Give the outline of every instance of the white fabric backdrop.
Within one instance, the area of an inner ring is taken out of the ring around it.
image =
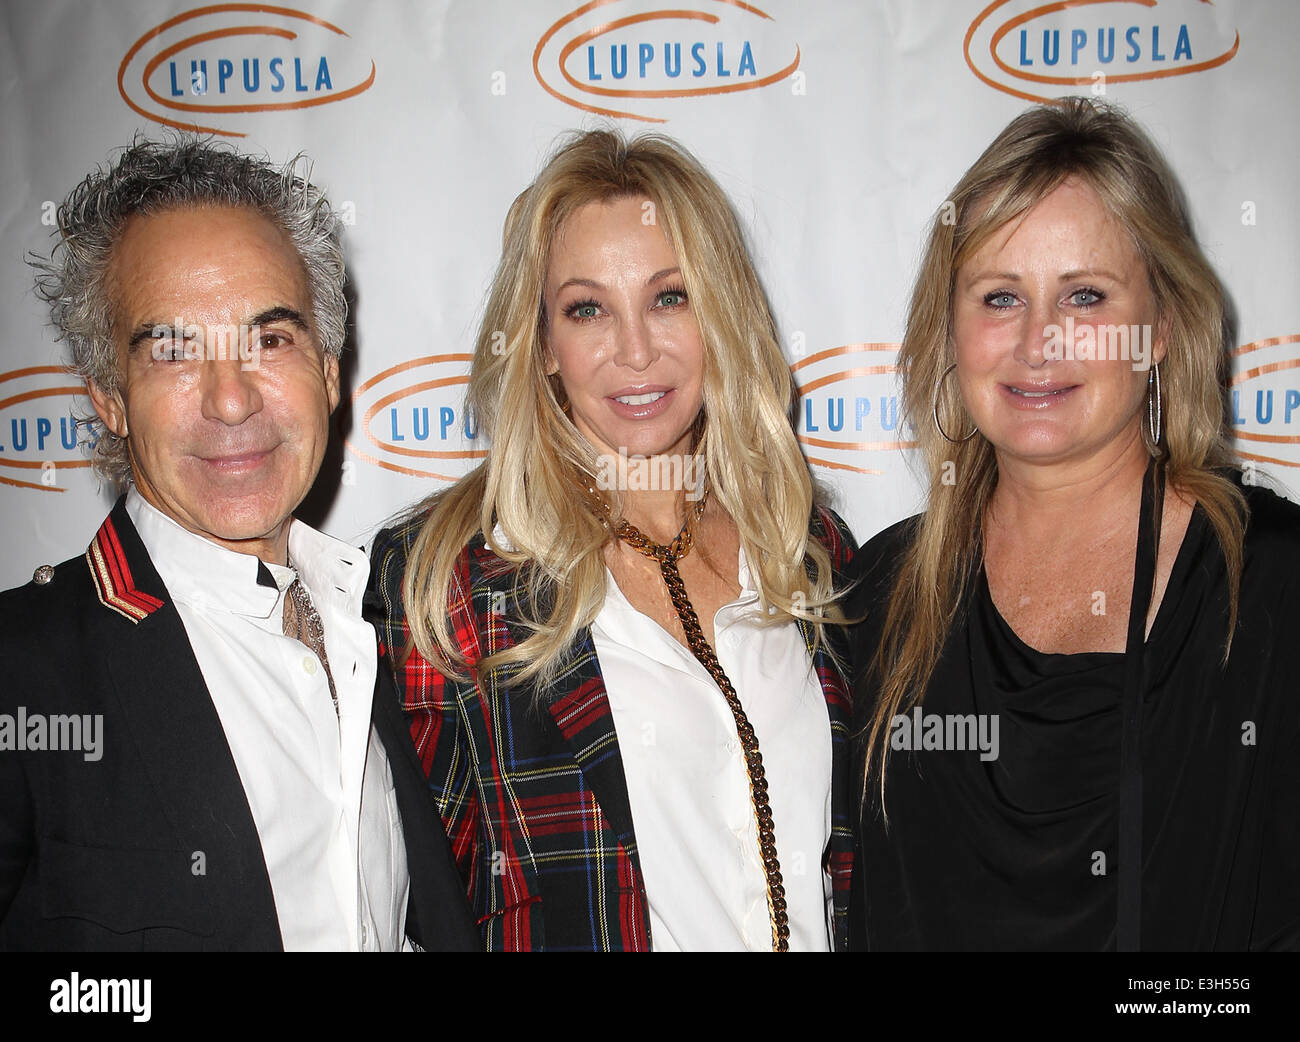
[[[1040,15],[1031,0],[880,0],[856,3],[706,0],[668,5],[626,0],[577,6],[569,0],[443,2],[323,0],[251,11],[157,0],[89,4],[72,0],[9,0],[0,11],[3,127],[0,292],[7,336],[0,344],[0,513],[9,537],[0,566],[0,588],[27,581],[35,565],[80,553],[112,501],[71,442],[72,388],[22,256],[49,247],[53,205],[85,174],[138,132],[157,136],[167,121],[205,127],[279,161],[304,150],[315,159],[315,178],[349,214],[348,256],[356,295],[356,334],[338,440],[310,509],[331,533],[360,543],[388,516],[469,467],[482,439],[464,437],[463,381],[508,202],[533,176],[558,133],[612,119],[630,131],[655,128],[683,140],[721,180],[745,221],[800,384],[809,388],[799,427],[860,540],[917,508],[918,492],[890,372],[925,226],[963,170],[1028,99],[1101,90],[1136,114],[1166,151],[1192,202],[1201,241],[1229,288],[1239,315],[1237,410],[1243,450],[1293,490],[1300,489],[1300,211],[1297,201],[1300,6],[1286,0],[1161,0],[1149,6],[1113,0]]]

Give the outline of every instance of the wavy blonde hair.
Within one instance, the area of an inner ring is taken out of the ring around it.
[[[484,464],[419,506],[427,515],[407,562],[402,591],[415,647],[449,676],[462,677],[467,666],[446,618],[456,562],[468,540],[499,526],[507,545],[490,548],[517,568],[512,608],[530,635],[516,645],[476,663],[479,671],[518,666],[518,679],[544,690],[562,667],[580,632],[592,623],[603,603],[607,579],[603,551],[613,537],[597,506],[583,490],[596,485],[596,452],[567,417],[559,376],[546,376],[546,316],[543,300],[550,250],[567,218],[590,203],[647,198],[676,256],[704,348],[703,404],[695,444],[706,488],[735,523],[764,607],[777,609],[772,622],[800,617],[817,625],[843,616],[832,601],[832,569],[828,553],[809,531],[815,488],[793,432],[795,388],[763,290],[746,249],[741,228],[721,188],[689,153],[667,137],[647,134],[629,141],[613,131],[597,130],[572,136],[560,146],[535,180],[513,203],[506,218],[502,254],[478,335],[466,398],[492,448]],[[619,518],[622,502],[611,492],[611,515]]]
[[[952,301],[957,270],[999,229],[1024,214],[1070,177],[1092,186],[1109,212],[1131,235],[1146,266],[1166,347],[1162,370],[1163,437],[1158,449],[1143,423],[1143,438],[1151,455],[1164,454],[1168,483],[1196,500],[1212,523],[1227,564],[1230,610],[1224,653],[1225,662],[1236,622],[1247,504],[1238,489],[1220,472],[1236,463],[1224,424],[1230,330],[1223,287],[1196,242],[1187,209],[1176,180],[1159,151],[1136,123],[1119,109],[1091,99],[1071,98],[1030,109],[1014,119],[966,172],[933,222],[912,297],[899,363],[906,414],[918,418],[917,439],[929,476],[928,503],[894,576],[880,642],[871,665],[881,691],[865,730],[866,772],[879,769],[882,793],[889,722],[921,701],[982,553],[982,522],[998,477],[994,448],[980,433],[960,444],[948,442],[928,419],[936,404],[946,430],[956,434],[973,427],[954,381],[940,381],[953,356]],[[944,467],[950,460],[962,478],[955,484],[943,483]]]

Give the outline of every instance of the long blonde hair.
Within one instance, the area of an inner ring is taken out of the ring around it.
[[[551,247],[566,219],[589,203],[632,197],[648,199],[676,257],[704,347],[703,405],[695,450],[712,497],[733,520],[765,607],[776,607],[776,620],[799,617],[816,624],[843,617],[832,601],[832,569],[826,549],[808,534],[815,490],[792,426],[795,389],[766,299],[744,244],[743,232],[720,187],[688,152],[665,136],[647,135],[628,141],[616,132],[597,130],[573,136],[559,147],[534,182],[515,200],[506,218],[502,254],[478,334],[467,399],[492,447],[485,462],[463,479],[420,505],[427,515],[408,561],[402,590],[414,643],[425,657],[452,676],[462,677],[467,664],[446,619],[454,567],[467,541],[482,531],[497,556],[516,566],[513,607],[529,635],[518,644],[475,663],[480,672],[506,666],[520,667],[515,677],[543,692],[557,674],[582,629],[590,625],[603,603],[606,575],[603,551],[612,536],[597,507],[581,490],[595,486],[597,455],[568,418],[559,377],[546,375],[546,319],[543,294]],[[615,493],[609,504],[616,520],[623,505]],[[499,525],[505,545],[491,535]]]
[[[1014,119],[966,172],[933,223],[912,297],[899,363],[906,414],[917,418],[917,438],[929,475],[928,503],[894,577],[880,642],[871,665],[880,693],[865,732],[866,770],[879,769],[882,791],[890,721],[921,701],[982,552],[983,519],[998,477],[994,448],[980,433],[958,445],[946,440],[929,420],[936,405],[945,429],[956,438],[972,427],[954,380],[940,381],[952,358],[952,298],[957,271],[995,231],[1028,211],[1069,177],[1092,186],[1110,213],[1129,231],[1146,265],[1167,350],[1161,366],[1164,436],[1158,450],[1143,424],[1143,437],[1152,455],[1163,451],[1168,482],[1200,505],[1212,523],[1227,564],[1230,606],[1224,661],[1236,622],[1246,505],[1240,491],[1219,472],[1235,462],[1226,432],[1224,407],[1230,331],[1222,286],[1196,243],[1186,206],[1175,179],[1155,145],[1127,115],[1112,106],[1085,98],[1069,98],[1030,109]],[[942,480],[950,460],[960,478],[954,485]]]

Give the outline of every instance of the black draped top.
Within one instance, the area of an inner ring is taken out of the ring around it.
[[[879,776],[870,777],[860,815],[851,912],[851,947],[861,950],[1102,950],[1115,948],[1123,653],[1043,654],[1023,643],[994,608],[982,569],[974,580],[919,709],[894,725],[881,814]],[[1212,526],[1198,507],[1193,514],[1147,643],[1141,743],[1143,809],[1140,941],[1143,950],[1226,950],[1300,946],[1300,508],[1262,488],[1245,487],[1252,514],[1247,528],[1238,625],[1227,666],[1221,664],[1228,612],[1225,567]],[[855,632],[855,715],[860,779],[863,730],[880,689],[865,670],[878,643],[893,572],[912,529],[911,519],[882,532],[855,555],[849,612],[867,617]]]

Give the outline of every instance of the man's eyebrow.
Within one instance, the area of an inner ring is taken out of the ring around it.
[[[248,320],[248,326],[260,326],[280,322],[287,322],[297,327],[304,332],[310,332],[310,328],[304,316],[298,310],[285,306],[276,306],[258,313]]]
[[[287,322],[295,326],[305,333],[310,333],[310,328],[302,313],[291,307],[280,305],[265,310],[253,316],[243,324],[250,328],[281,322]],[[127,343],[128,351],[134,351],[141,342],[160,338],[159,334],[170,337],[184,337],[185,329],[195,326],[179,327],[167,322],[143,323],[132,332]]]
[[[148,340],[157,339],[156,333],[163,331],[173,335],[174,326],[168,323],[153,323],[140,325],[130,336],[127,343],[128,351],[134,351],[141,342]],[[183,337],[183,329],[178,331]]]

